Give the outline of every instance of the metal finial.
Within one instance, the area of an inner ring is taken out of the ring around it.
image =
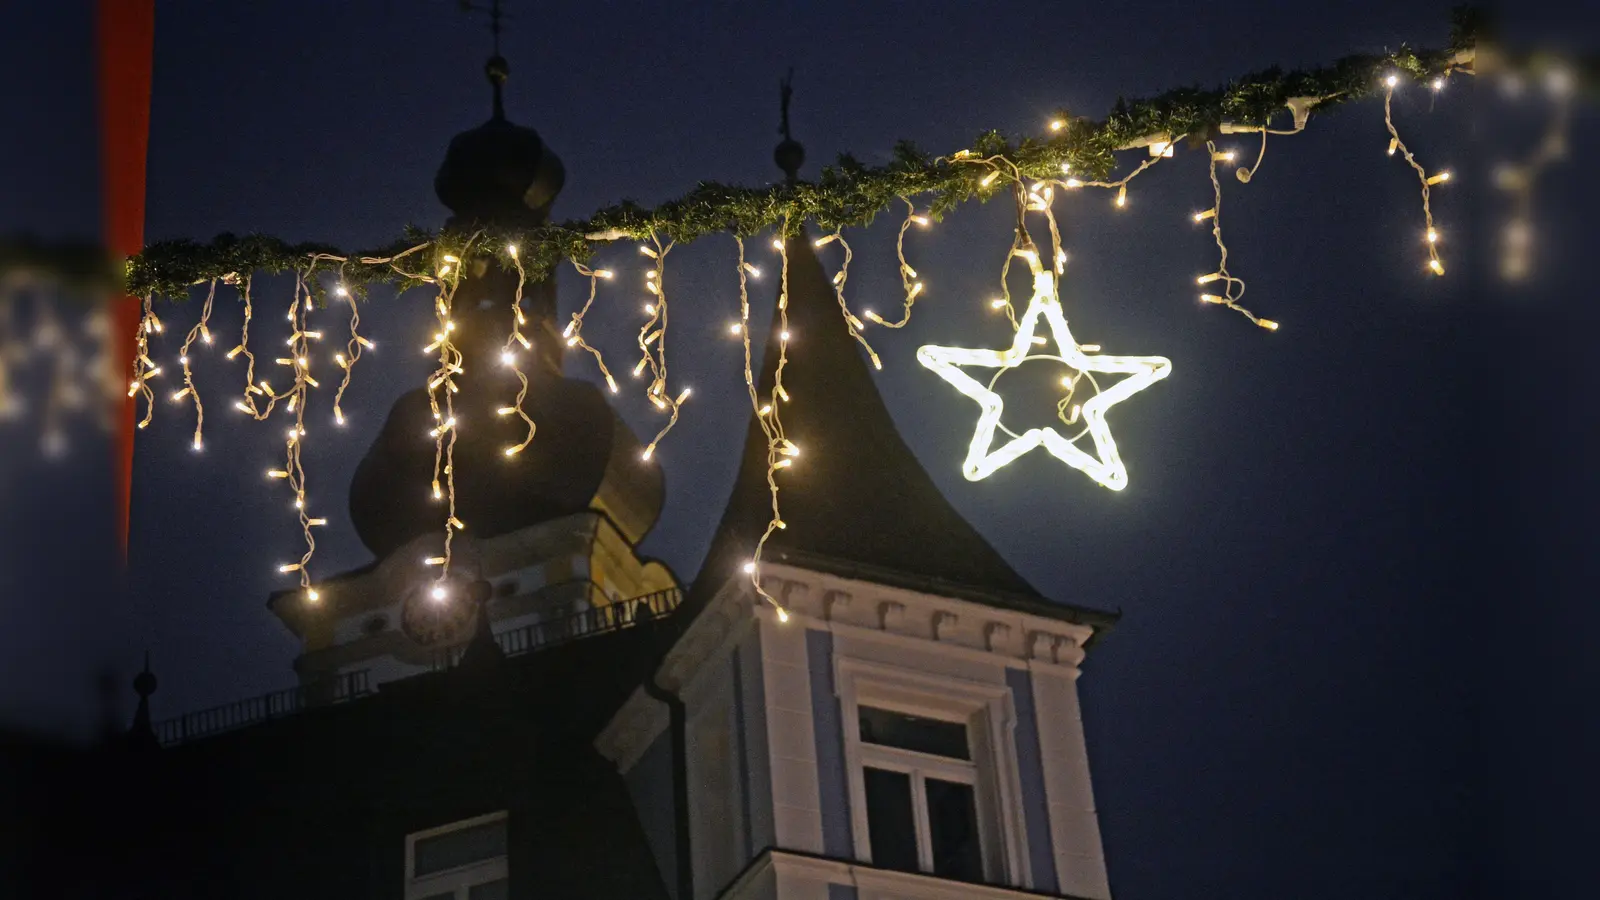
[[[792,139],[789,117],[789,110],[793,92],[792,82],[794,69],[791,67],[780,81],[781,122],[778,132],[786,139]]]
[[[494,119],[503,119],[503,86],[509,74],[509,65],[500,52],[500,37],[503,27],[502,22],[510,17],[502,11],[501,0],[490,0],[487,6],[467,0],[460,0],[459,5],[463,13],[481,12],[487,14],[492,41],[492,55],[486,64],[485,70],[493,89]]]
[[[789,110],[793,92],[792,82],[793,76],[792,66],[780,81],[780,100],[781,116],[779,132],[784,138],[774,151],[774,158],[780,169],[784,171],[789,182],[795,182],[805,157],[803,145],[793,139],[790,128]]]

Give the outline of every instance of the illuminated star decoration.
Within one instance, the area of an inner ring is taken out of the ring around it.
[[[1109,489],[1120,490],[1127,485],[1127,473],[1105,419],[1105,412],[1115,404],[1170,374],[1171,362],[1164,357],[1086,355],[1070,333],[1059,302],[1055,274],[1042,270],[1034,257],[1034,293],[1020,321],[1012,346],[1000,351],[924,345],[918,349],[918,361],[981,405],[981,412],[962,472],[968,480],[980,480],[1040,444],[1068,465],[1078,469]],[[1099,388],[1090,373],[1128,374],[1127,378],[1103,390],[1061,419],[1068,424],[1075,424],[1080,411],[1084,426],[1078,434],[1067,439],[1053,427],[1033,428],[1017,436],[1001,424],[1003,402],[992,386],[1001,374],[1029,360],[1058,360],[1080,374],[1063,382],[1074,386],[1078,377],[1086,377]],[[1047,321],[1060,355],[1034,354],[1044,339],[1034,337],[1041,316]],[[978,381],[962,370],[962,365],[1000,370],[988,384]],[[1084,451],[1075,444],[1085,433],[1093,439],[1095,456]],[[992,450],[997,428],[1012,436],[1011,440]]]

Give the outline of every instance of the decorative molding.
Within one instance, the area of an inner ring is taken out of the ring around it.
[[[1059,636],[1048,632],[1034,631],[1029,634],[1028,639],[1030,659],[1042,660],[1054,662],[1056,660],[1055,647]]]
[[[905,604],[891,601],[883,601],[878,604],[878,624],[881,629],[886,631],[901,632],[904,621]]]
[[[795,621],[791,623],[832,630],[863,629],[878,633],[884,640],[891,637],[938,643],[949,650],[970,651],[982,657],[1000,657],[1004,664],[1021,668],[1046,664],[1075,670],[1084,658],[1083,645],[1095,634],[1092,626],[986,605],[970,600],[945,597],[808,570],[786,563],[768,562],[764,567],[764,584],[780,598]],[[766,618],[769,614],[762,609],[755,614]]]
[[[852,597],[850,593],[839,590],[829,590],[823,594],[823,615],[826,620],[832,621],[848,610]]]

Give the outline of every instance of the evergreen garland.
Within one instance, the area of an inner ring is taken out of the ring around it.
[[[703,182],[684,196],[649,209],[628,201],[600,210],[589,218],[518,231],[433,234],[413,227],[390,245],[352,254],[323,244],[292,244],[275,237],[220,235],[208,243],[184,240],[154,242],[126,263],[126,293],[181,299],[192,285],[254,271],[281,272],[305,266],[313,253],[346,257],[342,277],[352,291],[377,282],[403,289],[422,282],[386,264],[364,264],[360,258],[388,258],[427,242],[437,254],[463,254],[467,245],[517,246],[530,281],[546,277],[562,260],[586,261],[595,248],[618,236],[645,238],[653,232],[681,243],[722,231],[745,236],[788,222],[796,230],[808,219],[827,231],[866,224],[898,198],[930,195],[929,212],[936,217],[971,199],[986,200],[1009,189],[1004,182],[982,185],[985,167],[950,164],[950,157],[930,157],[908,142],[900,142],[886,165],[869,167],[845,153],[815,181],[750,188]],[[1394,71],[1422,81],[1468,65],[1483,19],[1479,10],[1457,9],[1450,45],[1440,50],[1401,49],[1390,54],[1348,56],[1325,67],[1287,72],[1275,67],[1243,76],[1215,89],[1178,88],[1148,99],[1119,100],[1107,118],[1097,122],[1060,111],[1066,127],[1045,137],[1010,140],[994,130],[979,135],[969,150],[972,157],[1005,157],[1027,178],[1059,177],[1064,163],[1085,180],[1104,178],[1115,168],[1115,153],[1162,138],[1214,135],[1223,123],[1263,126],[1293,98],[1315,98],[1317,111],[1380,93],[1383,74]]]

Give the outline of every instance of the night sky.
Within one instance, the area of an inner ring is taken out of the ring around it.
[[[1249,186],[1224,173],[1225,236],[1250,309],[1284,323],[1275,335],[1195,300],[1194,275],[1214,269],[1215,245],[1189,214],[1211,204],[1203,153],[1182,152],[1133,181],[1125,211],[1097,190],[1057,203],[1071,260],[1062,290],[1075,335],[1115,353],[1167,355],[1173,376],[1118,406],[1109,418],[1131,476],[1127,490],[1111,493],[1038,451],[978,484],[958,472],[977,408],[914,362],[920,343],[1002,346],[1009,331],[987,307],[1010,236],[1007,204],[969,205],[907,243],[929,290],[904,332],[871,332],[885,366],[877,382],[907,440],[955,506],[1047,597],[1124,613],[1114,633],[1091,652],[1079,685],[1113,890],[1119,898],[1456,897],[1497,882],[1548,896],[1580,865],[1556,801],[1577,802],[1562,766],[1599,750],[1592,657],[1595,473],[1592,283],[1582,278],[1597,187],[1569,161],[1541,194],[1539,275],[1514,291],[1496,283],[1489,239],[1505,210],[1489,179],[1495,161],[1533,145],[1549,105],[1456,79],[1438,100],[1415,84],[1396,95],[1395,123],[1425,166],[1454,169],[1458,180],[1433,194],[1449,277],[1427,275],[1415,175],[1387,156],[1380,100],[1314,116],[1307,134],[1274,140]],[[1438,47],[1448,39],[1448,3],[1279,4],[831,3],[511,3],[507,115],[538,130],[568,168],[557,220],[626,198],[652,205],[708,179],[746,185],[774,181],[778,77],[795,67],[794,134],[808,149],[807,177],[841,151],[878,164],[900,138],[944,154],[986,129],[1037,132],[1059,107],[1098,119],[1117,99],[1412,43]],[[446,218],[431,183],[450,137],[488,117],[487,30],[444,0],[222,4],[171,0],[157,10],[146,239],[254,232],[365,247]],[[244,421],[231,408],[242,375],[221,357],[241,318],[229,294],[211,321],[221,348],[195,365],[209,407],[206,451],[189,451],[192,408],[163,402],[137,448],[129,594],[33,611],[6,597],[8,684],[70,634],[85,634],[127,676],[147,649],[161,678],[160,718],[291,685],[295,642],[264,605],[301,540],[286,495],[260,476],[282,454],[281,427]],[[737,308],[731,239],[718,235],[674,252],[673,378],[696,392],[662,449],[668,508],[643,548],[692,580],[732,482],[746,417],[738,344],[724,333]],[[98,224],[88,4],[14,12],[41,37],[3,56],[8,83],[58,82],[17,102],[38,139],[2,151],[16,206],[2,226],[92,237]],[[312,510],[333,520],[320,537],[315,571],[326,576],[370,561],[346,521],[345,488],[393,400],[425,379],[429,295],[375,291],[362,330],[380,346],[357,367],[343,431],[332,427],[329,396],[314,403],[306,454]],[[101,541],[70,562],[58,541],[107,528],[61,512],[7,548],[13,596],[40,595],[67,573],[31,571],[29,559],[103,568]],[[599,257],[622,275],[602,292],[584,334],[623,370],[638,321],[637,255],[626,245]],[[851,303],[886,313],[898,305],[893,214],[852,232]],[[282,341],[289,282],[257,280],[259,347]],[[41,721],[96,715],[88,677],[28,707]],[[104,475],[83,464],[59,495],[82,505],[106,497]],[[48,467],[11,462],[8,496],[50,491]],[[172,366],[194,307],[172,311],[156,355]],[[659,426],[641,391],[625,391],[617,405],[640,434]],[[1581,160],[1595,127],[1581,117],[1571,142]],[[1520,874],[1490,881],[1490,862],[1514,862]],[[581,295],[569,271],[562,278],[564,311]],[[1253,159],[1253,140],[1224,143]],[[7,509],[8,536],[26,518]]]

